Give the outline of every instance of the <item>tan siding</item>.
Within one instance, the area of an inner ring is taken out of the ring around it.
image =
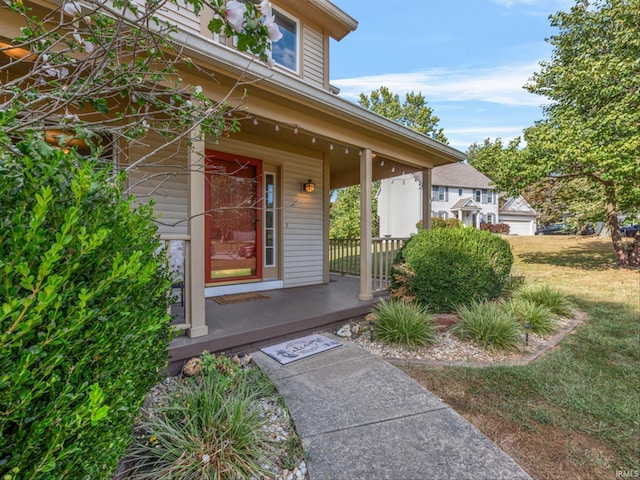
[[[158,217],[159,233],[168,234],[188,234],[188,205],[187,152],[186,141],[183,145],[177,144],[166,146],[150,158],[142,160],[139,165],[135,165],[129,172],[128,181],[130,191],[140,203],[149,201],[152,197],[155,201],[155,211]],[[129,159],[124,161],[126,165],[133,165],[143,157],[165,143],[161,136],[154,134],[150,134],[129,148]]]
[[[302,41],[302,55],[303,61],[302,75],[305,80],[322,87],[324,86],[324,74],[325,70],[324,63],[325,54],[323,37],[322,33],[314,30],[305,24],[302,28],[303,32]]]
[[[171,24],[185,29],[190,33],[200,33],[200,21],[193,11],[193,6],[186,7],[182,4],[179,6],[170,2],[166,2],[159,16],[162,19],[166,20]]]

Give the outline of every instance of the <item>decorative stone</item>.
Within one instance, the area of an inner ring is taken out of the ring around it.
[[[347,324],[342,327],[336,332],[336,335],[343,338],[350,338],[352,335],[351,329],[349,325]]]
[[[199,374],[202,369],[201,358],[195,357],[187,361],[183,367],[182,372],[184,376],[190,377]]]

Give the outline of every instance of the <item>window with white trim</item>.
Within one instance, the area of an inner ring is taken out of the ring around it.
[[[494,194],[493,190],[488,190],[487,193],[487,201],[489,204],[493,204],[494,202]]]
[[[438,195],[437,197],[438,201],[445,201],[446,199],[446,191],[445,187],[440,186],[439,188],[438,186]]]
[[[477,203],[481,203],[482,197],[482,190],[478,189],[474,190],[474,199]]]
[[[274,8],[273,13],[275,17],[275,22],[278,26],[283,36],[278,42],[272,44],[272,60],[278,65],[297,73],[299,72],[299,30],[299,21],[286,15],[280,11]]]
[[[495,223],[495,215],[490,213],[491,214],[487,214],[487,222],[488,224],[492,224]]]
[[[276,204],[275,175],[272,173],[265,173],[264,176],[264,226],[264,267],[271,267],[276,265],[276,214],[277,208]]]

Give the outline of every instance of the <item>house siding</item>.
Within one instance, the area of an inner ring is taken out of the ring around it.
[[[185,139],[180,143],[165,145],[166,141],[159,135],[152,132],[128,148],[128,158],[123,159],[122,166],[135,165],[129,172],[127,183],[130,193],[136,197],[138,203],[147,203],[152,197],[155,202],[154,208],[157,218],[158,230],[160,234],[186,235],[188,231],[187,221],[188,215],[188,189],[187,148]],[[162,148],[161,155],[155,154],[152,160],[147,159],[140,161],[144,156],[149,154],[158,148]],[[139,166],[134,164],[140,160]]]
[[[302,75],[304,80],[320,87],[324,87],[325,67],[324,61],[325,57],[324,39],[322,33],[315,30],[307,25],[303,25],[302,30]]]

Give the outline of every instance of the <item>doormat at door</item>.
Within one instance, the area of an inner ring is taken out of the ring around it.
[[[341,343],[332,340],[318,334],[314,334],[293,340],[288,341],[272,346],[263,348],[260,350],[283,365],[341,346]]]
[[[219,304],[229,304],[242,302],[255,300],[260,299],[266,299],[271,297],[257,292],[250,292],[246,293],[231,294],[219,296],[209,297],[214,301]]]

